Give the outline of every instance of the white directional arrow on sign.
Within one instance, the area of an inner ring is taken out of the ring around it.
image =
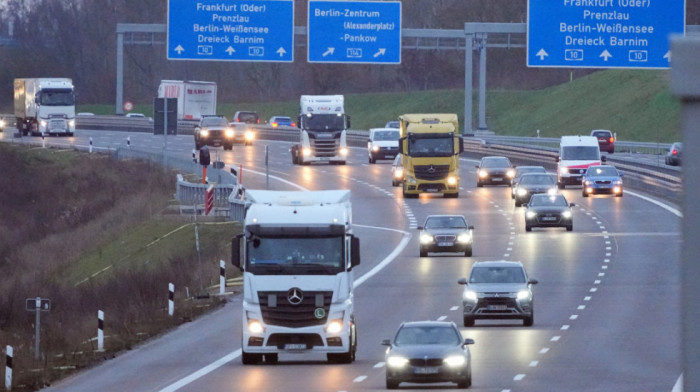
[[[327,57],[325,56],[332,55],[334,52],[335,48],[333,47],[329,47],[327,51],[322,54],[322,57]]]
[[[603,61],[609,61],[607,60],[611,57],[614,57],[606,50],[604,50],[600,55],[599,57],[601,57],[605,60]]]
[[[283,48],[281,47],[275,52],[278,53],[281,58],[286,52],[287,51]]]
[[[375,56],[375,58],[381,55],[384,55],[386,52],[386,48],[380,48],[378,52],[373,55],[374,58]]]
[[[174,50],[179,54],[180,54],[184,51],[186,50],[180,45],[178,45]]]
[[[540,49],[540,51],[538,51],[536,55],[538,58],[539,56],[541,61],[545,59],[544,58],[548,56],[548,54],[544,49]]]
[[[671,51],[668,51],[663,57],[663,58],[668,60],[670,63],[671,59]]]
[[[226,52],[231,56],[232,54],[236,52],[234,48],[230,46],[224,51]]]

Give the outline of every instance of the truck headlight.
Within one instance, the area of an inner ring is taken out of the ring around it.
[[[462,243],[467,243],[470,241],[471,237],[470,233],[462,233],[457,236],[457,242]]]
[[[310,148],[303,148],[302,150],[302,154],[305,156],[311,156],[312,154],[312,152]]]
[[[410,184],[414,184],[416,183],[416,179],[414,177],[410,176],[406,176],[405,181]]]
[[[463,366],[466,362],[466,358],[464,356],[460,355],[454,355],[448,357],[444,359],[444,363],[449,367],[459,367]]]
[[[6,124],[4,120],[0,119],[0,128],[4,128]]]
[[[209,131],[206,129],[202,129],[200,132],[200,136],[204,138],[210,137],[209,136]]]
[[[75,122],[74,118],[73,120],[70,120],[69,123],[69,127],[74,128],[76,123]]]
[[[248,320],[248,329],[250,333],[255,334],[261,334],[264,332],[264,328],[262,324],[257,320]]]
[[[330,322],[326,328],[326,332],[329,334],[337,334],[342,331],[343,327],[343,320],[341,319],[335,319],[331,321]]]
[[[401,368],[405,366],[410,362],[407,358],[399,356],[389,356],[386,362],[388,367],[397,368]]]
[[[467,301],[476,302],[478,298],[477,294],[475,291],[469,290],[465,290],[463,293],[463,299]]]
[[[420,243],[423,244],[429,244],[433,242],[433,236],[427,233],[421,233],[420,236]]]
[[[235,134],[235,131],[232,129],[231,128],[227,128],[225,131],[225,137],[230,139],[234,138]]]
[[[522,290],[517,293],[517,298],[518,300],[522,300],[529,299],[530,297],[530,292],[527,290]]]
[[[447,179],[447,184],[450,185],[456,185],[457,183],[457,178],[453,176],[449,176]]]
[[[343,156],[347,156],[348,154],[348,149],[344,147],[342,148],[340,148],[339,153]]]
[[[48,123],[46,120],[41,120],[40,122],[40,126],[42,127],[46,127]]]

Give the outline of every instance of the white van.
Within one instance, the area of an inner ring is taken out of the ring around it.
[[[398,154],[399,139],[400,131],[396,128],[372,128],[369,130],[368,149],[369,164],[374,164],[379,159],[394,159]]]
[[[599,165],[606,160],[605,156],[601,157],[598,140],[593,136],[561,136],[559,156],[557,158],[558,165],[557,172],[557,184],[559,189],[564,189],[566,185],[581,185],[581,180],[583,175],[589,166]]]

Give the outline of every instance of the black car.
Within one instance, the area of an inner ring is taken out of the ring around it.
[[[465,217],[461,215],[432,215],[428,216],[423,226],[417,227],[421,232],[419,236],[420,244],[420,257],[426,257],[429,252],[463,252],[465,256],[472,257],[473,237],[473,226],[467,224]]]
[[[475,344],[473,339],[464,339],[455,323],[450,321],[421,321],[402,323],[393,339],[382,340],[382,345],[389,346],[385,355],[386,371],[386,389],[396,389],[401,382],[422,383],[431,383],[450,382],[457,383],[459,388],[468,388],[472,385],[471,357],[468,345]]]
[[[485,184],[496,185],[510,185],[515,173],[513,166],[507,157],[499,156],[488,156],[482,158],[480,162],[476,167],[477,183],[477,187],[481,187]]]
[[[683,146],[681,142],[676,142],[671,145],[665,157],[665,164],[673,166],[680,166],[682,162],[682,156],[681,158]]]
[[[565,227],[567,231],[573,231],[573,215],[571,209],[575,204],[569,203],[562,194],[551,195],[545,194],[537,194],[532,196],[528,204],[525,205],[525,230],[529,232],[534,227]]]
[[[518,207],[529,201],[532,195],[540,193],[556,194],[557,190],[556,184],[553,178],[549,174],[535,173],[531,173],[521,176],[517,184],[514,188],[513,193],[515,193],[514,199],[515,201],[515,206]]]
[[[514,199],[515,195],[514,191],[520,177],[525,174],[530,173],[547,173],[545,168],[542,166],[515,166],[515,173],[513,178],[511,181],[511,198]]]
[[[194,130],[195,149],[199,150],[203,145],[216,146],[223,146],[225,150],[231,150],[234,140],[234,130],[229,126],[228,121],[225,116],[203,116]]]

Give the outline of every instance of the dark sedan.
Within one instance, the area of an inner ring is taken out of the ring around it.
[[[432,215],[428,216],[423,226],[417,228],[421,231],[419,238],[420,242],[420,256],[425,257],[431,252],[463,252],[465,256],[472,257],[473,237],[473,226],[467,224],[466,219],[461,215]]]
[[[537,194],[532,196],[528,204],[525,205],[525,228],[527,232],[531,231],[533,227],[565,227],[567,231],[573,231],[573,215],[571,209],[576,204],[567,202],[566,198],[561,194],[553,195],[541,194]]]
[[[521,176],[525,174],[532,173],[547,173],[545,168],[542,166],[516,166],[513,179],[511,181],[512,192],[511,193],[511,198],[514,199],[515,195],[514,191]]]
[[[468,345],[475,344],[473,339],[464,339],[455,323],[446,321],[422,321],[418,322],[406,322],[402,323],[393,339],[382,341],[382,345],[389,346],[385,355],[386,371],[386,389],[396,389],[401,382],[424,383],[455,382],[461,388],[469,388],[472,382],[471,363],[471,357]]]
[[[234,131],[232,127],[230,127],[226,118],[222,116],[203,116],[194,130],[195,149],[199,150],[203,145],[216,146],[223,146],[225,150],[231,150],[234,140]]]
[[[481,187],[485,184],[496,185],[510,185],[515,173],[513,166],[507,157],[499,156],[488,156],[482,158],[480,162],[476,167],[477,181],[477,187]]]
[[[665,157],[665,164],[673,166],[680,166],[682,161],[681,154],[682,156],[682,149],[683,147],[681,142],[676,142],[671,145]]]
[[[623,197],[623,187],[622,174],[615,167],[607,165],[600,165],[602,166],[589,167],[584,175],[582,179],[582,196],[587,197],[593,194],[611,194],[617,197]]]
[[[532,195],[542,193],[547,193],[551,195],[558,193],[555,181],[549,174],[535,173],[529,173],[531,174],[526,174],[521,177],[514,189],[515,206],[518,207],[529,201]]]

